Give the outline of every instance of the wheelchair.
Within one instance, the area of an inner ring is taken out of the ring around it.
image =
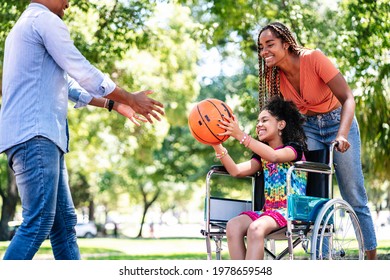
[[[294,260],[294,249],[301,243],[306,259],[317,260],[337,260],[364,259],[364,244],[360,225],[356,214],[351,206],[345,201],[339,198],[333,198],[333,176],[336,168],[333,163],[333,155],[336,143],[332,143],[328,149],[305,152],[306,161],[295,162],[289,169],[287,173],[287,226],[271,232],[265,239],[265,258],[274,260],[287,259]],[[264,202],[264,187],[263,174],[259,172],[252,176],[245,177],[251,181],[252,191],[251,199],[245,200],[211,196],[210,184],[214,175],[230,176],[223,166],[217,165],[211,167],[206,177],[205,214],[205,225],[201,232],[206,241],[207,260],[213,259],[213,254],[216,260],[222,260],[223,243],[226,237],[226,225],[229,220],[244,211],[262,209]],[[291,193],[291,175],[294,170],[299,170],[307,172],[308,176],[307,182],[306,195],[302,196]],[[275,241],[287,243],[286,249],[280,249],[276,253]],[[215,250],[212,250],[212,239],[215,244]]]

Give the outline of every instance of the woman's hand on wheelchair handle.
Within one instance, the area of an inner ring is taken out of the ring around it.
[[[346,138],[342,136],[337,136],[335,141],[333,142],[336,142],[335,149],[336,147],[336,150],[342,153],[346,152],[350,147],[350,144]]]

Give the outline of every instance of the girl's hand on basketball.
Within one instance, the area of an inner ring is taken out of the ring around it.
[[[239,126],[238,119],[234,116],[236,115],[232,115],[232,117],[230,117],[224,116],[224,119],[220,120],[219,125],[221,128],[226,130],[226,132],[218,134],[219,135],[223,136],[224,135],[229,135],[235,137],[233,138],[237,138],[237,136],[242,134],[242,132]]]
[[[225,132],[217,134],[220,136],[229,135],[231,135],[230,128],[229,123],[230,125],[230,119],[231,118],[223,116],[225,117],[224,118],[219,120],[219,123],[217,125],[221,128],[225,130]]]

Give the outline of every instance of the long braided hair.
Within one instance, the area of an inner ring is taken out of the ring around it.
[[[299,56],[301,52],[304,48],[298,45],[290,30],[283,24],[279,22],[273,22],[263,27],[258,34],[257,45],[259,68],[259,108],[263,108],[264,104],[273,96],[277,95],[282,96],[280,90],[280,80],[279,69],[277,66],[271,67],[266,66],[265,61],[260,54],[260,36],[264,30],[270,30],[274,36],[281,39],[282,43],[288,43],[289,45],[288,51],[294,54]]]

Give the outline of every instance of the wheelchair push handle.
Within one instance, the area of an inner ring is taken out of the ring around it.
[[[333,164],[334,158],[334,151],[337,146],[338,148],[339,142],[337,141],[333,141],[330,146],[329,153],[329,164],[328,162],[329,167],[333,169],[334,168]]]
[[[334,140],[333,142],[332,140],[330,147],[330,151],[333,152],[335,148],[339,146],[339,141]]]

